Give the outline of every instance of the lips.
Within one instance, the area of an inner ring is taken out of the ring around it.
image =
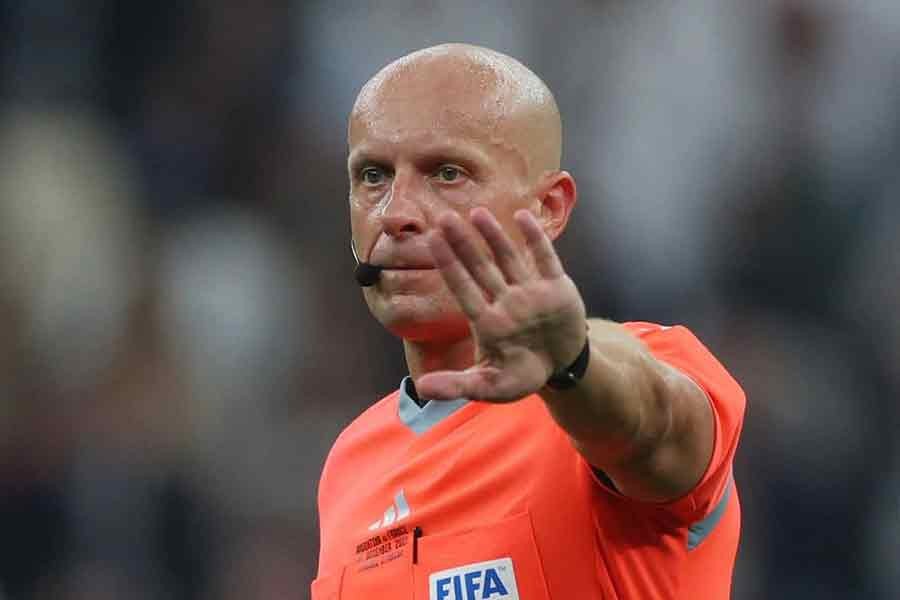
[[[430,265],[376,265],[385,270],[395,270],[399,271],[414,270],[430,270],[434,269],[434,264]]]
[[[434,270],[436,266],[425,235],[391,236],[382,232],[370,251],[368,257],[368,262],[386,271],[415,271]]]
[[[381,251],[377,246],[370,259],[371,263],[385,270],[429,270],[435,268],[435,264],[429,250],[425,247],[417,247],[411,248],[404,248],[405,251],[401,252],[398,251],[390,252]]]

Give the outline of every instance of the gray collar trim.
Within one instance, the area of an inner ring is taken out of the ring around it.
[[[424,406],[420,407],[407,392],[406,387],[410,377],[408,376],[401,381],[399,393],[398,416],[403,423],[417,434],[423,434],[469,402],[465,397],[449,401],[427,401]]]

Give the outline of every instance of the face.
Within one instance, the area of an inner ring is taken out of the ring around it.
[[[450,76],[442,79],[414,78],[396,82],[383,82],[381,89],[361,97],[351,118],[349,136],[350,213],[352,233],[360,259],[384,267],[378,284],[364,289],[364,295],[372,314],[391,332],[410,341],[452,341],[469,335],[468,324],[434,266],[425,238],[443,212],[454,211],[466,218],[473,207],[484,206],[491,210],[515,242],[523,243],[511,217],[516,210],[537,204],[526,158],[519,150],[503,114],[504,106],[495,94],[467,78]]]

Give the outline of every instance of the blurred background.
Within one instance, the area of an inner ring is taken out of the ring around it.
[[[337,433],[362,409],[396,387],[405,372],[401,346],[371,319],[353,279],[348,240],[345,120],[359,87],[383,64],[414,49],[445,41],[468,41],[509,53],[532,67],[557,94],[565,125],[564,164],[579,180],[580,204],[559,249],[595,316],[687,324],[719,355],[749,392],[749,411],[735,470],[744,506],[744,530],[734,585],[735,599],[900,599],[900,317],[900,4],[895,0],[481,1],[290,2],[279,0],[0,0],[0,599],[304,599],[315,572],[318,545],[315,494],[320,465]]]

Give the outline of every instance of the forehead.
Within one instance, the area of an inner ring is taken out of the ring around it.
[[[478,79],[473,79],[457,72],[423,71],[397,74],[389,78],[370,82],[360,94],[350,118],[349,133],[351,144],[361,136],[372,137],[394,137],[431,130],[464,136],[468,136],[495,131],[503,117],[504,103],[495,88]]]
[[[488,75],[463,70],[407,73],[380,81],[376,78],[361,92],[350,118],[348,137],[352,162],[355,156],[403,151],[426,154],[433,149],[439,153],[451,147],[474,158],[502,157],[510,160],[510,166],[527,171],[527,163],[524,154],[515,142],[516,136],[503,91]]]

